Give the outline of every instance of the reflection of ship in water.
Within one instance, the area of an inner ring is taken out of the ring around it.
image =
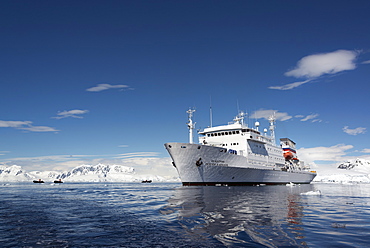
[[[314,185],[302,185],[295,187],[278,186],[250,187],[184,187],[176,189],[174,197],[169,200],[169,205],[161,210],[163,214],[176,213],[180,225],[185,228],[188,233],[193,235],[210,236],[227,246],[231,246],[274,247],[305,247],[302,219],[303,215],[303,207],[300,193],[310,191],[314,188]]]

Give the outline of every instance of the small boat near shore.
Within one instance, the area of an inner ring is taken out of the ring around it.
[[[54,183],[63,183],[63,180],[62,182],[60,178],[59,180],[54,180]]]
[[[40,178],[39,180],[33,180],[33,183],[44,183],[44,180],[43,182]]]
[[[152,180],[143,180],[142,183],[152,183]]]

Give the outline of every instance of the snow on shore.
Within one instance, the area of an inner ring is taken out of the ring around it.
[[[52,182],[59,179],[71,182],[140,182],[144,180],[151,180],[154,182],[165,182],[174,181],[178,182],[180,178],[170,178],[154,175],[137,175],[134,168],[120,165],[109,165],[99,164],[97,165],[81,165],[69,171],[62,172],[54,171],[35,171],[27,172],[20,167],[21,166],[13,165],[8,167],[4,166],[0,166],[0,182],[14,182],[31,181],[37,179],[41,179],[47,182]],[[362,159],[356,159],[356,160],[344,162],[336,166],[323,166],[321,165],[316,168],[317,175],[313,182],[328,183],[370,183],[370,162]]]
[[[167,178],[155,175],[137,175],[133,167],[129,167],[120,165],[109,165],[99,164],[97,165],[81,165],[69,171],[62,172],[54,171],[37,171],[25,172],[20,166],[14,165],[8,167],[0,166],[0,182],[14,182],[31,181],[37,179],[41,179],[46,182],[52,182],[59,179],[70,182],[140,182],[144,180],[151,180],[154,182],[179,181],[179,178]]]

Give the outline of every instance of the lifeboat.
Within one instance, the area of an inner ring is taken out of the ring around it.
[[[54,183],[63,183],[60,178],[59,180],[55,180]]]
[[[283,155],[286,160],[291,160],[294,156],[292,152],[288,151],[286,152],[284,152]]]

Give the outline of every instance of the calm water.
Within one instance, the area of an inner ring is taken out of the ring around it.
[[[134,183],[66,183],[58,185],[51,184],[15,183],[6,184],[2,183],[0,187],[0,247],[7,247],[370,247],[370,185],[311,184],[292,187],[285,186],[235,187],[184,187],[176,183],[171,184],[157,183],[148,184]],[[304,192],[320,190],[322,195],[300,195]]]

